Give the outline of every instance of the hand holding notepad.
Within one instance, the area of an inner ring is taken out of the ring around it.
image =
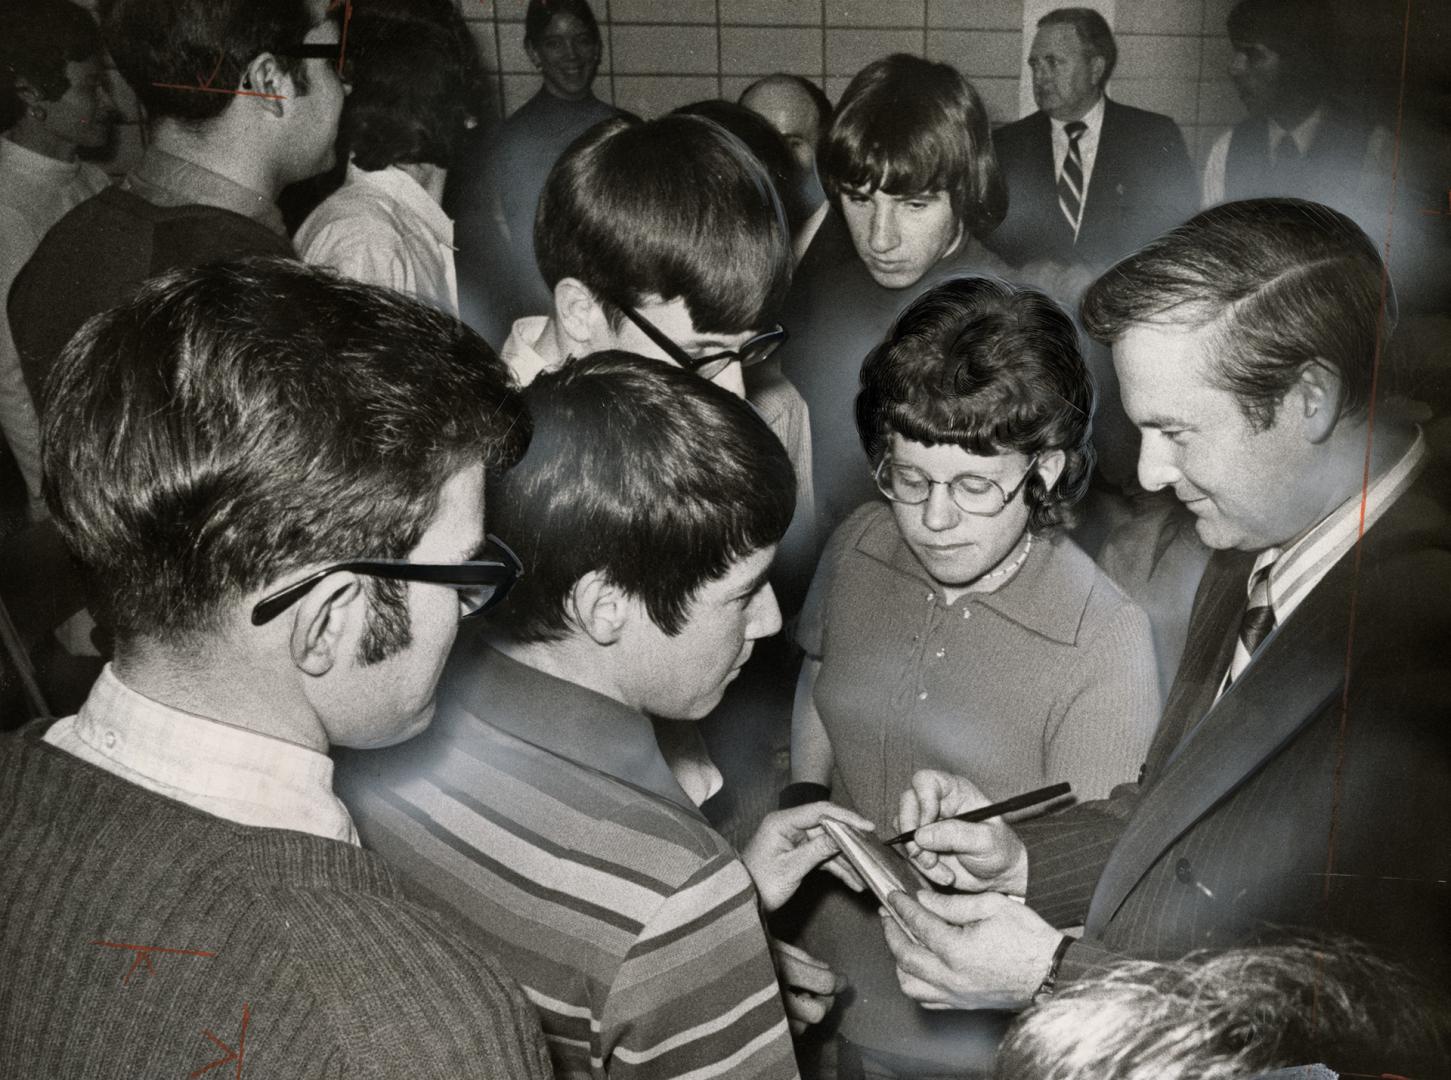
[[[822,828],[838,847],[844,857],[902,930],[910,937],[911,931],[887,902],[891,892],[902,891],[914,896],[917,890],[927,885],[927,881],[903,855],[884,844],[874,836],[833,818],[823,818],[820,823]]]

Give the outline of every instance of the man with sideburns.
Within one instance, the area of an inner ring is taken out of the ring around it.
[[[236,1074],[274,1078],[548,1076],[547,1053],[531,1006],[495,961],[435,914],[408,901],[386,863],[363,848],[333,785],[329,746],[387,746],[417,734],[433,717],[435,686],[461,618],[500,598],[521,570],[508,554],[484,549],[484,474],[519,459],[529,431],[517,392],[489,347],[455,320],[389,290],[360,285],[280,259],[175,271],[144,286],[133,299],[89,321],[59,357],[43,416],[47,499],[58,528],[86,578],[97,617],[113,631],[116,651],[76,716],[35,723],[0,740],[0,951],[8,970],[0,1001],[0,1074],[8,1076],[194,1076],[234,1061]]]

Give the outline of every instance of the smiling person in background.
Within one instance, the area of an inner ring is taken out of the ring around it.
[[[549,296],[536,271],[533,229],[536,209],[549,171],[568,146],[593,125],[623,113],[595,96],[592,87],[602,56],[602,37],[588,0],[530,0],[525,14],[524,51],[544,81],[540,89],[502,124],[495,138],[477,143],[474,157],[447,190],[445,204],[460,221],[459,260],[465,317],[491,340],[500,340],[513,320],[544,308]]]
[[[885,503],[871,502],[851,515],[829,542],[803,612],[798,638],[806,651],[793,720],[791,774],[815,798],[836,798],[891,834],[898,803],[916,768],[938,768],[973,776],[993,800],[1067,780],[1079,798],[1097,798],[1136,776],[1159,716],[1149,621],[1061,530],[1087,484],[1095,456],[1090,441],[1094,393],[1072,320],[1043,294],[988,278],[968,277],[944,282],[912,303],[863,366],[855,421]],[[850,979],[858,996],[844,1011],[840,1030],[848,1053],[887,1076],[933,1076],[986,1067],[1003,1026],[995,1015],[926,1014],[900,992],[874,906],[839,891],[825,895],[806,925],[805,945]]]
[[[1008,203],[993,151],[986,112],[976,92],[953,67],[898,53],[867,66],[849,84],[818,156],[818,169],[833,207],[802,260],[782,318],[792,337],[781,351],[782,371],[805,399],[810,413],[818,534],[822,538],[875,490],[850,423],[860,363],[907,301],[954,272],[1006,272],[1006,266],[976,239],[992,230],[1003,217]]]
[[[75,206],[104,189],[109,181],[103,169],[79,160],[78,151],[106,146],[115,116],[104,81],[99,30],[88,12],[66,0],[7,0],[0,8],[0,114],[0,123],[19,113],[0,141],[0,269],[0,301],[8,295],[12,282],[51,226]],[[7,318],[0,309],[0,427],[24,479],[34,512],[41,512],[39,425],[30,391],[26,387]]]
[[[328,266],[365,283],[390,287],[420,298],[455,316],[459,310],[452,224],[439,205],[447,175],[466,132],[478,123],[475,114],[483,89],[483,72],[473,39],[452,0],[360,0],[348,26],[349,93],[340,122],[341,143],[350,157],[345,183],[312,212],[296,234],[295,245],[306,262]]]

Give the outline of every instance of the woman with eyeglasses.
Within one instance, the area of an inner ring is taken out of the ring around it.
[[[1135,779],[1160,713],[1149,621],[1062,531],[1092,469],[1091,420],[1095,396],[1073,323],[1052,300],[1035,290],[983,277],[961,277],[939,284],[909,306],[862,367],[855,420],[883,500],[862,505],[835,531],[818,568],[797,635],[807,653],[792,719],[792,777],[873,819],[881,836],[893,834],[899,798],[917,769],[934,768],[967,775],[994,801],[1066,780],[1079,800],[1103,797],[1115,784]],[[808,923],[805,946],[849,977],[857,993],[840,1026],[846,1060],[862,1060],[868,1074],[930,1076],[988,1064],[1002,1025],[997,1014],[926,1012],[900,994],[874,906],[837,892],[826,895]]]

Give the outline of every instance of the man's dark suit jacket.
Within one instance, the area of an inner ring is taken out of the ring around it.
[[[994,132],[994,148],[1008,188],[1009,206],[1006,220],[984,242],[1015,267],[1042,257],[1103,267],[1191,216],[1197,209],[1195,178],[1181,133],[1172,118],[1107,100],[1077,242],[1058,204],[1050,118],[1041,110]]]
[[[1365,535],[1360,550],[1341,558],[1269,639],[1241,677],[1216,704],[1213,698],[1232,654],[1253,556],[1237,552],[1216,552],[1198,590],[1183,658],[1140,784],[1121,786],[1111,797],[1017,827],[1029,851],[1028,904],[1056,926],[1086,922],[1084,938],[1066,953],[1062,977],[1068,980],[1120,955],[1167,961],[1201,947],[1226,947],[1294,928],[1350,934],[1443,984],[1451,971],[1451,648],[1451,519],[1442,463],[1431,461],[1418,480]]]

